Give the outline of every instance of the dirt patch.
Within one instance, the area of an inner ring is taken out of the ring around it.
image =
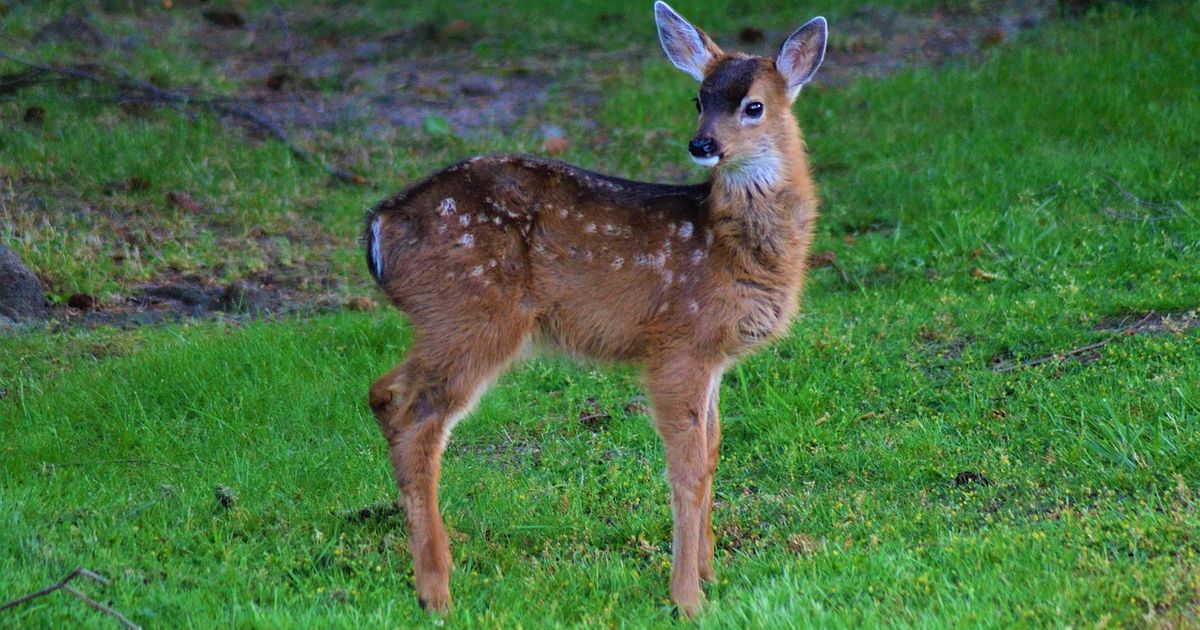
[[[81,308],[79,303],[72,304],[73,300],[55,310],[53,317],[58,323],[88,327],[103,326],[129,327],[175,322],[196,318],[223,317],[235,320],[270,319],[296,314],[314,314],[334,311],[347,306],[332,295],[319,295],[270,282],[240,280],[222,285],[197,276],[188,276],[142,286],[132,294],[109,303],[102,302],[91,296],[89,305]]]
[[[546,103],[553,79],[562,77],[561,63],[531,60],[487,61],[465,51],[467,42],[449,42],[440,37],[425,35],[421,26],[381,36],[333,35],[286,27],[289,15],[264,15],[247,23],[243,32],[199,26],[193,31],[198,51],[220,74],[237,83],[239,96],[250,101],[273,122],[304,135],[320,131],[355,129],[371,136],[393,128],[421,129],[432,135],[506,134]],[[249,33],[253,47],[240,46]],[[293,23],[304,17],[292,12]]]
[[[222,317],[236,320],[328,311],[339,309],[372,310],[377,307],[372,299],[352,294],[355,279],[333,262],[330,252],[355,245],[354,238],[338,238],[313,218],[291,211],[249,225],[239,216],[208,199],[177,191],[157,193],[149,181],[139,188],[107,193],[109,183],[90,190],[0,172],[0,222],[12,228],[22,241],[45,244],[37,253],[66,249],[82,268],[101,269],[111,288],[98,289],[98,274],[80,278],[78,272],[31,258],[41,290],[28,295],[44,301],[47,294],[57,297],[59,303],[15,320],[53,320],[56,324],[125,327],[173,322],[191,318]],[[204,259],[170,260],[172,248],[182,247],[199,250]],[[143,270],[150,267],[149,282]],[[5,298],[2,304],[17,304]]]
[[[983,474],[973,471],[961,471],[955,475],[953,482],[956,487],[968,490],[972,490],[977,486],[988,486],[992,485],[992,481]]]
[[[621,51],[574,51],[569,55],[490,60],[465,52],[472,41],[464,25],[400,24],[395,31],[380,36],[306,27],[313,18],[296,9],[250,16],[237,28],[220,28],[199,19],[190,33],[198,53],[220,74],[238,84],[238,96],[253,102],[270,120],[301,134],[360,127],[367,135],[394,128],[422,129],[432,134],[508,134],[544,108],[551,98],[585,104],[600,101],[603,77],[635,71],[637,66],[660,57],[656,41],[632,42]],[[861,76],[882,77],[910,67],[937,66],[974,59],[989,49],[1012,41],[1020,32],[1035,27],[1056,13],[1055,0],[1015,0],[988,4],[986,10],[939,9],[931,12],[907,12],[885,7],[865,6],[837,22],[818,83],[836,87]],[[789,31],[748,26],[735,33],[720,33],[729,47],[771,56]],[[571,67],[586,67],[586,79]],[[320,19],[337,20],[335,11]]]
[[[384,521],[404,517],[404,512],[402,506],[395,502],[376,504],[342,513],[342,517],[351,523],[356,524],[377,521]]]
[[[987,50],[1011,41],[1022,31],[1035,27],[1054,13],[1055,2],[1030,2],[996,3],[985,13],[962,12],[944,8],[925,14],[913,14],[882,7],[864,6],[839,25],[847,35],[838,42],[838,48],[827,56],[828,66],[822,69],[827,83],[837,85],[861,76],[882,77],[910,67],[939,66],[954,62],[960,63],[977,57]]]
[[[1129,334],[1160,333],[1172,333],[1177,334],[1185,332],[1191,328],[1200,327],[1200,308],[1189,310],[1160,313],[1155,312],[1143,313],[1130,313],[1105,317],[1094,327],[1094,331],[1125,332]]]
[[[982,3],[963,3],[961,7],[949,3],[930,12],[912,12],[868,4],[832,24],[829,48],[817,79],[818,84],[840,86],[860,77],[881,78],[913,67],[936,67],[978,59],[982,53],[1012,41],[1022,32],[1036,27],[1058,13],[1056,0],[1020,0]],[[753,28],[758,44],[749,47],[759,54],[774,54],[774,47],[788,35],[786,31],[761,30]]]

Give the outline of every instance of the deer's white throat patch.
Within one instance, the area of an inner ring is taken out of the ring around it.
[[[718,172],[718,176],[722,178],[727,186],[742,189],[756,188],[761,189],[773,187],[779,178],[783,165],[780,156],[773,150],[769,148],[764,148],[733,162],[727,161],[725,167]]]

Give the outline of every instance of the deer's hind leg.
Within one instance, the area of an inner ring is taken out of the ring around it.
[[[519,352],[530,332],[531,322],[520,318],[491,316],[467,322],[459,321],[434,329],[419,327],[417,340],[405,361],[376,381],[370,388],[370,404],[387,442],[397,484],[403,496],[418,598],[423,607],[443,612],[450,606],[449,579],[452,564],[448,541],[438,505],[438,487],[442,454],[452,426],[469,412],[486,389]]]

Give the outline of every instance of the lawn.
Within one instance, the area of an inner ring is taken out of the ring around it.
[[[960,62],[812,86],[796,105],[825,205],[804,305],[787,338],[730,369],[723,390],[724,450],[716,481],[717,581],[708,587],[702,627],[1195,627],[1200,625],[1200,114],[1200,6],[1168,1],[1145,6],[1107,4],[1073,19],[1052,18]],[[401,358],[410,338],[402,317],[388,308],[338,308],[374,294],[356,241],[365,207],[434,167],[481,151],[541,151],[542,126],[558,126],[572,142],[560,158],[615,174],[651,179],[698,178],[682,148],[693,127],[692,83],[658,53],[647,1],[586,4],[576,14],[536,2],[502,16],[483,6],[464,8],[465,24],[411,46],[464,46],[481,67],[501,71],[566,50],[544,100],[504,129],[445,130],[440,120],[414,127],[351,125],[298,135],[304,147],[361,175],[366,185],[340,185],[281,146],[206,114],[163,108],[128,113],[83,85],[44,85],[0,96],[0,239],[41,275],[57,303],[80,291],[118,305],[145,283],[186,276],[261,282],[266,272],[331,308],[265,317],[220,314],[141,328],[48,323],[0,330],[0,601],[38,590],[82,564],[112,581],[78,586],[146,627],[420,627],[441,623],[419,609],[386,449],[366,404],[366,386]],[[631,370],[538,358],[509,373],[456,430],[446,452],[441,503],[453,544],[455,609],[444,623],[455,627],[681,626],[668,602],[670,517],[661,450]],[[170,85],[225,92],[243,88],[204,55],[188,55],[188,2],[176,8],[99,9],[93,19],[116,41],[150,18],[163,26],[131,53],[115,48],[96,58]],[[297,37],[377,37],[382,23],[443,25],[452,16],[372,2],[355,11],[289,11]],[[0,613],[0,627],[113,626],[113,621],[61,591]],[[809,10],[679,5],[683,13],[727,40],[750,22],[782,34],[808,17]],[[0,5],[0,51],[66,63],[82,54],[71,42],[22,49],[47,17],[20,3]],[[838,0],[827,11],[834,34],[854,4]],[[204,210],[187,212],[163,200],[185,190]],[[232,3],[266,21],[274,3]],[[915,13],[944,4],[915,1],[897,5]],[[21,119],[34,104],[45,113],[36,125]],[[834,39],[829,59],[854,47]],[[318,80],[313,91],[352,90]],[[112,190],[135,176],[148,184]]]

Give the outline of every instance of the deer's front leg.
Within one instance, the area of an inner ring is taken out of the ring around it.
[[[709,459],[707,440],[708,387],[713,370],[699,362],[688,360],[677,360],[650,371],[649,388],[655,410],[656,426],[664,441],[668,480],[670,485],[673,520],[673,564],[670,591],[672,599],[684,616],[694,617],[704,602],[699,582],[700,554],[703,542],[702,528],[708,483]]]
[[[721,375],[717,373],[711,377],[709,385],[706,421],[707,471],[705,488],[702,494],[701,541],[699,550],[698,571],[701,580],[710,581],[715,578],[714,561],[715,541],[712,528],[712,510],[714,494],[715,473],[718,465],[721,431],[718,406]]]

